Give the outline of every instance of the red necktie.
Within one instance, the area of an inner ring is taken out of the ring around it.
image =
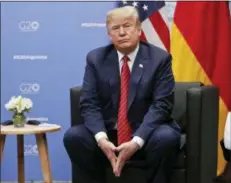
[[[127,115],[128,97],[129,84],[130,76],[130,71],[128,65],[129,58],[126,56],[124,56],[122,60],[123,60],[123,63],[121,71],[120,84],[120,99],[119,103],[118,120],[118,126],[117,130],[118,140],[118,145],[125,142],[130,141],[131,135],[131,129],[130,125],[128,121]]]

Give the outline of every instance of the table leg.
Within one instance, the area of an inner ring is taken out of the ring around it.
[[[18,181],[19,183],[23,183],[25,182],[24,179],[25,179],[24,174],[24,135],[17,135],[17,147],[18,163]]]
[[[0,163],[1,163],[4,149],[5,141],[6,135],[2,135],[4,134],[0,135]]]
[[[39,153],[41,166],[44,179],[44,183],[52,183],[52,179],[50,165],[48,152],[48,148],[47,143],[46,134],[36,134],[36,139]]]

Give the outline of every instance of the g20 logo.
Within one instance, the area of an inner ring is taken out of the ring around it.
[[[39,28],[40,24],[39,22],[35,21],[20,21],[19,24],[19,29],[22,31],[35,31]]]
[[[29,94],[38,93],[40,90],[40,85],[37,83],[22,83],[20,86],[20,90],[22,94]]]

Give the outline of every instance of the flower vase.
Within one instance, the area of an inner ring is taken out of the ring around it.
[[[25,126],[26,118],[24,114],[25,113],[14,113],[13,117],[13,121],[14,127],[21,128],[19,127],[24,127]]]

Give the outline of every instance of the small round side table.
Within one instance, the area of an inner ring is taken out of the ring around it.
[[[39,126],[33,125],[27,125],[26,123],[25,127],[20,128],[16,128],[12,125],[6,126],[0,126],[0,156],[0,163],[1,163],[4,147],[6,135],[16,135],[17,137],[17,147],[18,167],[18,181],[19,183],[23,183],[25,182],[24,173],[24,135],[29,134],[34,134],[36,137],[36,141],[38,149],[43,177],[44,177],[44,183],[52,183],[52,178],[49,159],[47,142],[46,133],[51,132],[55,132],[60,130],[62,126],[51,124],[53,125],[43,125]]]

